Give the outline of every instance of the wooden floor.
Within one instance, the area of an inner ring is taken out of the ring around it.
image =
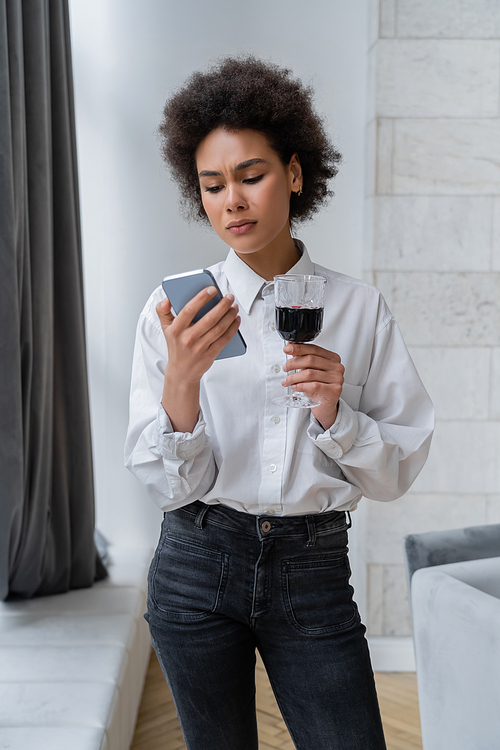
[[[131,750],[185,750],[185,745],[170,694],[153,651],[150,663]],[[416,682],[415,673],[376,673],[376,680],[378,693],[388,750],[422,750],[420,731]],[[294,746],[282,720],[262,664],[259,659],[257,667],[257,713],[260,739],[259,750],[294,750]]]

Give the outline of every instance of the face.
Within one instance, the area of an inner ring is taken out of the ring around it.
[[[219,128],[210,133],[200,144],[196,152],[196,159],[203,205],[211,224],[221,239],[241,255],[256,253],[291,242],[289,227],[289,215],[290,193],[298,191],[302,183],[300,164],[295,154],[288,165],[284,165],[276,152],[272,149],[268,140],[262,133],[248,129],[232,132]]]

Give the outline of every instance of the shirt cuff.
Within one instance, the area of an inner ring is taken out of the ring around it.
[[[358,433],[358,420],[356,414],[346,402],[340,399],[338,405],[338,410],[336,419],[334,423],[328,430],[324,431],[322,427],[311,413],[311,422],[308,428],[307,433],[317,447],[321,449],[326,455],[334,459],[340,459],[353,445]]]
[[[160,404],[157,415],[155,430],[156,445],[163,458],[173,460],[171,459],[191,460],[205,448],[207,442],[207,438],[205,430],[206,425],[201,408],[199,414],[197,423],[192,433],[190,432],[183,433],[174,431],[171,422],[162,405]]]

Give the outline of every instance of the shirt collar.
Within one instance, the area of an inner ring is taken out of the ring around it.
[[[239,304],[248,315],[253,303],[260,292],[269,293],[274,290],[274,281],[267,281],[254,272],[231,248],[223,267],[224,272]],[[294,239],[294,243],[300,256],[297,262],[287,273],[294,274],[314,274],[314,265],[311,260],[304,244],[299,239]]]

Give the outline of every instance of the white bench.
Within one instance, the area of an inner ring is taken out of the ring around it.
[[[152,553],[150,549],[118,550],[112,547],[108,579],[89,588],[58,595],[0,604],[0,747],[5,750],[128,750],[131,743],[151,649],[148,626],[144,620],[147,572]]]

